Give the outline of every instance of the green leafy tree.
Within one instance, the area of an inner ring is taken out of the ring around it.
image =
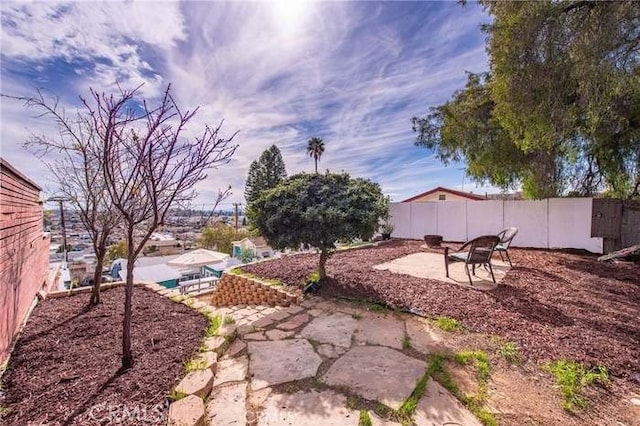
[[[105,262],[109,263],[119,258],[126,258],[128,250],[126,241],[122,240],[108,247],[105,258]]]
[[[280,250],[288,248],[296,249],[305,244],[320,249],[319,269],[320,279],[326,280],[326,262],[334,250],[336,241],[359,238],[368,239],[378,230],[380,220],[388,215],[388,206],[378,184],[359,178],[353,179],[347,174],[306,174],[302,173],[288,178],[275,188],[263,192],[247,211],[250,221],[271,246]]]
[[[242,263],[247,263],[251,262],[257,258],[255,251],[249,248],[241,248],[240,251],[238,258]]]
[[[236,232],[234,227],[225,224],[221,222],[216,222],[213,226],[204,228],[198,241],[201,248],[214,249],[220,252],[232,255],[232,242],[240,240],[251,235],[247,230],[240,230]]]
[[[307,154],[314,159],[315,165],[315,173],[318,174],[318,162],[325,150],[324,143],[322,139],[317,137],[313,137],[309,139],[307,146]]]
[[[517,185],[526,173],[525,168],[530,168],[532,174],[538,168],[531,162],[536,155],[532,153],[529,157],[516,147],[507,133],[493,114],[495,104],[486,83],[487,75],[469,74],[465,88],[456,92],[451,100],[442,105],[432,108],[430,114],[424,117],[412,119],[414,129],[418,134],[415,144],[434,150],[441,161],[446,164],[466,160],[466,174],[478,182],[489,181],[494,184],[506,188]]]
[[[479,181],[487,180],[502,187],[520,183],[527,197],[536,198],[569,194],[590,195],[605,189],[617,196],[639,196],[640,186],[640,8],[634,1],[601,2],[581,1],[535,2],[498,2],[482,1],[493,20],[487,27],[490,73],[481,77],[471,76],[466,87],[445,104],[435,108],[425,117],[414,120],[414,128],[418,133],[417,144],[433,149],[446,160],[466,160],[468,175]]]
[[[64,245],[60,245],[56,251],[56,253],[62,253],[65,251],[65,247]],[[69,252],[73,250],[73,247],[69,244],[67,244],[66,247],[66,251]]]
[[[262,191],[275,187],[280,182],[287,176],[286,169],[280,150],[276,145],[272,145],[269,149],[265,150],[258,159],[253,161],[250,166],[246,182],[245,191],[245,197],[248,204],[256,199]]]
[[[577,192],[593,192],[598,189],[601,177],[614,194],[621,195],[638,195],[640,183],[640,7],[633,1],[599,2],[577,1],[555,2],[484,2],[485,7],[496,19],[487,27],[489,52],[494,79],[491,85],[492,95],[496,102],[496,114],[519,148],[540,147],[552,153],[557,150],[567,165],[578,168],[580,173],[569,172],[570,180],[582,183]]]

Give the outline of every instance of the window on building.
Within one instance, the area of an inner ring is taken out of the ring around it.
[[[445,194],[441,194],[440,196],[439,194],[439,200],[443,201],[446,200],[446,196]]]

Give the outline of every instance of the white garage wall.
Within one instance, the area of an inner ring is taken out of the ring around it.
[[[514,226],[518,228],[518,233],[512,244],[517,247],[550,248],[568,248],[585,249],[595,253],[602,253],[603,247],[602,238],[593,238],[589,235],[591,230],[592,198],[556,198],[555,199],[506,201],[500,200],[474,201],[445,201],[402,203],[393,203],[391,207],[392,219],[395,229],[392,235],[397,238],[420,239],[427,234],[442,235],[445,241],[465,241],[481,235],[494,234],[507,227]]]

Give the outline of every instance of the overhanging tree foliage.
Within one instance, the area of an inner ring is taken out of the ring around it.
[[[302,174],[290,177],[274,188],[263,192],[249,207],[247,214],[252,224],[269,243],[275,249],[298,249],[303,243],[320,249],[319,272],[321,281],[326,279],[326,262],[335,248],[335,243],[340,240],[351,240],[357,238],[369,239],[378,229],[380,220],[388,215],[388,205],[378,184],[361,178],[352,178],[347,174]]]
[[[249,204],[258,197],[263,190],[273,188],[286,177],[286,168],[280,150],[276,145],[272,145],[269,149],[265,150],[258,159],[253,161],[250,166],[246,182],[245,191],[245,198]]]
[[[468,162],[469,175],[478,180],[487,179],[500,187],[520,182],[526,195],[535,198],[566,194],[589,195],[605,189],[618,196],[640,196],[640,8],[634,1],[600,2],[578,1],[540,2],[485,2],[484,6],[494,19],[485,29],[488,35],[488,50],[490,57],[490,73],[476,84],[471,82],[449,102],[432,110],[430,115],[414,120],[414,127],[419,133],[417,144],[436,149],[439,154],[441,145],[445,154],[453,152]],[[507,139],[499,138],[497,143],[506,153],[490,148],[490,154],[476,153],[476,158],[467,157],[478,144],[478,140],[493,140],[498,129]],[[489,125],[475,127],[464,120],[470,117],[491,117],[483,121]],[[466,101],[476,96],[475,89],[481,89],[485,100],[480,106]],[[510,178],[504,179],[505,169]],[[460,138],[457,144],[452,135]]]

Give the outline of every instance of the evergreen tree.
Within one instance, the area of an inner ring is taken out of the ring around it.
[[[258,159],[253,161],[250,166],[246,182],[245,191],[245,198],[248,204],[255,200],[260,194],[264,190],[273,188],[279,184],[287,175],[285,165],[280,151],[276,145],[272,145],[269,149],[265,150]]]

